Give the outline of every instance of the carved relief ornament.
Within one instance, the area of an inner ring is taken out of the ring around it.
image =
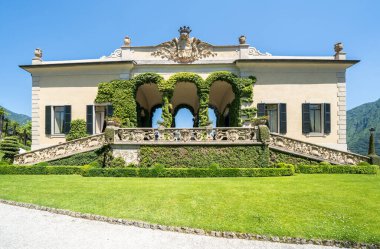
[[[178,30],[180,34],[179,38],[175,38],[170,41],[165,42],[160,44],[156,46],[156,50],[151,54],[154,56],[160,56],[161,58],[170,60],[181,63],[190,63],[200,59],[205,58],[212,56],[213,57],[217,55],[213,50],[212,45],[193,37],[188,37],[191,31],[190,27],[184,26]]]

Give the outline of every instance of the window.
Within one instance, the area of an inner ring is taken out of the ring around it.
[[[95,134],[99,134],[103,132],[105,127],[105,121],[106,111],[106,107],[104,106],[96,106],[95,109]]]
[[[305,134],[327,134],[331,133],[331,105],[328,103],[319,104],[317,103],[303,103],[302,106],[302,132]]]
[[[70,105],[67,105],[63,106],[45,106],[45,134],[48,135],[61,135],[66,134],[70,131],[71,115],[71,107]]]
[[[271,132],[279,133],[278,132],[278,104],[266,104],[265,107],[265,116],[268,116],[268,125]]]
[[[310,104],[310,132],[313,133],[322,133],[322,109],[321,104]]]
[[[64,121],[65,111],[64,106],[55,106],[54,109],[54,134],[63,134],[64,132]]]
[[[258,110],[257,117],[266,116],[268,117],[268,125],[270,132],[285,134],[287,133],[287,120],[286,107],[286,103],[270,104],[263,103],[259,103],[257,106]]]

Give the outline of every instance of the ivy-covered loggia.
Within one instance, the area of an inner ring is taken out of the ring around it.
[[[152,127],[152,115],[157,108],[162,107],[161,125],[168,128],[173,126],[174,122],[173,118],[179,109],[183,107],[188,108],[194,116],[194,127],[205,127],[211,124],[208,114],[208,108],[212,107],[217,115],[217,126],[222,127],[226,126],[233,127],[239,127],[246,123],[252,122],[256,113],[256,108],[252,107],[253,95],[253,86],[257,79],[253,76],[245,78],[241,78],[230,72],[224,71],[212,72],[205,80],[197,74],[189,72],[183,72],[174,74],[166,80],[160,75],[156,73],[146,73],[140,74],[129,80],[113,80],[109,82],[99,83],[97,96],[95,102],[99,104],[111,103],[113,110],[113,119],[118,120],[121,127]],[[212,87],[216,82],[222,82],[227,83],[231,87],[234,97],[223,110],[219,110],[210,103],[210,91]],[[173,108],[173,97],[176,87],[180,83],[188,83],[193,84],[196,88],[197,102],[197,109],[190,106],[184,101]],[[149,85],[154,84],[160,95],[160,102],[151,107],[150,110],[141,106],[137,100],[137,95],[139,88],[147,84]]]

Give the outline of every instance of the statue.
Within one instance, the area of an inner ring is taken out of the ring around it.
[[[36,48],[34,52],[35,57],[33,59],[37,60],[41,60],[43,54],[41,49],[37,48]]]
[[[212,46],[196,38],[189,36],[192,30],[187,26],[183,26],[178,30],[180,34],[179,38],[175,38],[171,40],[158,45],[156,51],[151,54],[154,56],[161,56],[161,58],[166,58],[173,61],[183,63],[190,63],[202,58],[206,58],[210,56],[214,56],[217,54],[212,52]]]
[[[129,36],[125,36],[124,41],[124,45],[125,47],[129,47],[131,43],[131,40]]]
[[[243,35],[242,34],[239,38],[239,44],[242,44],[240,45],[245,44],[246,44],[246,37]]]

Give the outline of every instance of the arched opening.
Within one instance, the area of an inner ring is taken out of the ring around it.
[[[229,113],[231,104],[235,98],[235,94],[231,85],[224,81],[216,81],[211,85],[210,89],[209,102],[210,106],[212,106],[215,111],[216,119],[216,127],[230,127],[230,117]]]
[[[196,119],[197,113],[194,111],[199,109],[199,98],[197,92],[197,88],[194,83],[186,82],[179,82],[175,85],[171,101],[174,120],[173,118],[172,127],[178,127],[178,125],[185,126],[188,128],[198,126]],[[181,109],[185,108],[185,110],[180,112],[178,116],[178,111],[183,110]],[[187,113],[186,108],[188,111]]]
[[[160,104],[157,105],[151,108],[150,113],[151,113],[150,117],[150,121],[149,122],[150,126],[148,127],[157,128],[158,128],[160,124],[162,121],[161,117],[162,115],[162,105]]]
[[[214,107],[215,106],[209,105],[208,112],[209,120],[210,124],[213,128],[218,127],[218,120],[219,114],[218,110]]]
[[[156,84],[150,83],[152,84],[143,84],[139,86],[136,92],[137,112],[138,127],[152,127],[152,109],[158,105],[160,105],[162,101],[162,95],[161,91],[160,93]]]
[[[173,118],[174,117],[173,123],[173,127],[178,128],[191,128],[195,126],[195,117],[193,108],[190,106],[182,104],[183,105],[179,105],[174,112]]]

